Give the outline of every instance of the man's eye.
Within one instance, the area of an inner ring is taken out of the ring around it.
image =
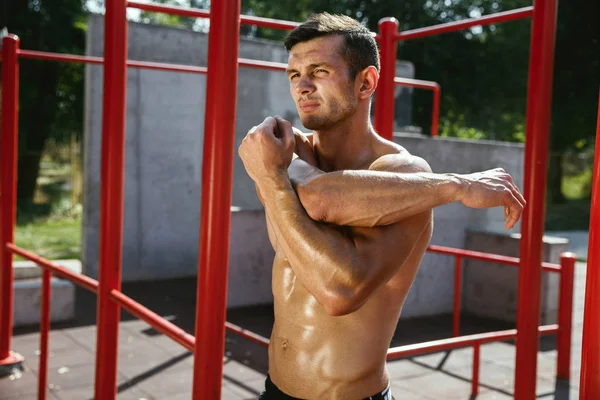
[[[327,71],[323,69],[318,69],[316,70],[315,71],[315,72],[320,73],[327,73]]]
[[[299,77],[299,74],[296,73],[289,76],[290,81],[291,80],[293,80]]]

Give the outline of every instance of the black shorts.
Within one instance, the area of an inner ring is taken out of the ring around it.
[[[271,381],[270,376],[267,376],[265,383],[265,389],[261,395],[259,396],[259,400],[303,400],[288,395],[282,391]],[[394,400],[389,384],[388,387],[381,392],[366,398],[365,400]]]

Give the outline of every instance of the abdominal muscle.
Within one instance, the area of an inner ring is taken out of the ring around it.
[[[352,313],[342,316],[330,316],[297,279],[287,260],[277,255],[273,267],[273,284],[275,320],[269,348],[269,375],[276,386],[288,395],[305,399],[362,399],[378,393],[385,389],[389,382],[385,363],[387,350],[396,327],[402,304],[412,281],[416,268],[405,264],[397,275],[375,293],[362,308]],[[400,279],[407,271],[410,276]]]

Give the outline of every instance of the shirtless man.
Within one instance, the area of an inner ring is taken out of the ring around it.
[[[386,366],[386,354],[398,321],[401,309],[429,242],[433,230],[432,208],[457,201],[474,208],[505,207],[506,228],[512,228],[521,215],[525,202],[509,175],[500,169],[466,175],[433,173],[425,160],[410,154],[404,148],[379,136],[370,123],[371,98],[378,84],[379,66],[377,46],[370,32],[351,18],[319,13],[291,32],[284,43],[289,51],[288,75],[291,93],[304,126],[314,132],[307,137],[280,117],[269,118],[249,132],[239,148],[239,154],[250,177],[255,181],[258,195],[265,208],[270,241],[276,253],[272,273],[275,321],[269,348],[269,373],[261,399],[391,399],[390,381]]]

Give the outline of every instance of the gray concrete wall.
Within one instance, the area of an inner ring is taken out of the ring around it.
[[[170,278],[196,275],[201,195],[201,183],[206,77],[202,75],[134,69],[129,68],[127,79],[127,110],[125,156],[125,184],[123,266],[123,281]],[[86,72],[85,136],[84,147],[84,203],[82,255],[85,273],[93,277],[98,276],[98,249],[100,206],[100,166],[102,119],[103,69],[99,66],[88,66]],[[289,86],[285,73],[240,67],[236,115],[235,150],[251,127],[261,122],[266,116],[280,114],[302,129],[295,106],[289,94]],[[207,35],[195,32],[166,27],[129,23],[128,58],[138,60],[205,66],[207,59]],[[262,206],[256,197],[253,182],[248,178],[236,151],[234,159],[234,173],[232,205],[245,210],[261,210]],[[287,63],[287,53],[281,44],[265,41],[241,40],[239,57]],[[87,40],[87,55],[103,56],[104,36],[103,16],[95,15],[90,17]],[[398,63],[398,75],[413,78],[413,66],[409,63]],[[398,125],[407,123],[409,112],[400,107]],[[397,93],[407,105],[410,91],[398,88]]]
[[[518,268],[502,264],[466,259],[464,263],[462,303],[463,311],[472,315],[495,318],[504,321],[516,323],[518,295]],[[468,230],[465,249],[488,252],[513,257],[519,257],[520,234],[493,233]],[[558,273],[543,272],[542,277],[540,305],[540,324],[552,324],[557,323],[559,284],[559,277]],[[543,240],[542,261],[560,264],[560,254],[568,250],[568,239],[544,236]]]

